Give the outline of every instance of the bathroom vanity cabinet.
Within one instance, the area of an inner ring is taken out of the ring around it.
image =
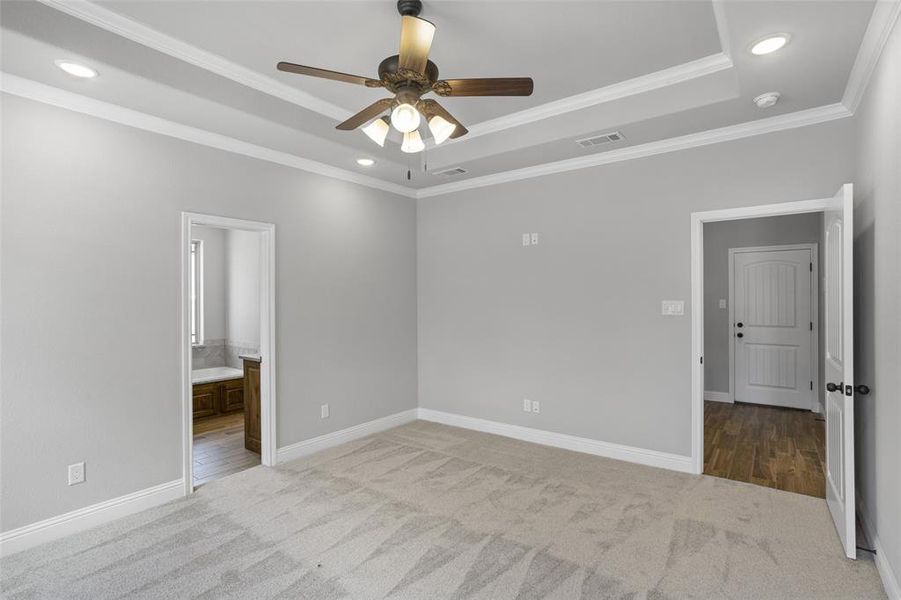
[[[238,378],[221,381],[193,384],[193,419],[198,419],[235,412],[242,411],[244,407],[244,378]]]

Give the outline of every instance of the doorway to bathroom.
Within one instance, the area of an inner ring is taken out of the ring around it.
[[[183,270],[181,316],[182,336],[184,480],[187,494],[198,487],[258,465],[273,465],[275,459],[274,412],[274,226],[270,224],[183,212],[182,258]]]

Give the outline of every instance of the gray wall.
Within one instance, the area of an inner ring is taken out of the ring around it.
[[[228,303],[227,316],[229,342],[234,345],[259,347],[260,343],[260,254],[261,234],[256,232],[233,230],[228,232]]]
[[[416,406],[416,363],[415,204],[411,199],[168,138],[4,94],[2,144],[2,383],[0,526],[3,531],[181,477],[181,413],[178,309],[180,210],[273,222],[276,226],[277,258],[278,446],[283,446]],[[85,459],[87,482],[73,487],[66,486],[66,465]],[[331,404],[331,418],[319,420],[319,404]]]
[[[733,248],[808,243],[820,244],[823,233],[823,213],[805,214],[709,223],[704,225],[704,252],[705,372],[705,387],[707,391],[729,392],[729,347],[733,337],[728,317],[728,249]],[[823,357],[823,286],[819,285],[819,356]],[[818,277],[822,282],[823,262],[821,255],[818,264]],[[727,309],[721,309],[718,304],[720,299],[727,299]],[[822,381],[823,363],[819,361],[819,381]]]
[[[901,579],[901,425],[901,315],[901,242],[901,90],[901,26],[897,22],[854,120],[858,134],[855,198],[856,383],[869,384],[871,395],[856,398],[857,479],[863,505],[861,509],[874,524],[882,546],[883,556],[891,566],[897,579]]]
[[[227,230],[216,228],[195,226],[192,231],[192,239],[203,240],[203,270],[204,340],[224,340],[228,337],[227,316],[228,281],[227,257],[228,253]]]
[[[851,120],[846,120],[616,164],[482,188],[418,201],[419,396],[422,407],[683,455],[690,454],[690,212],[695,211],[827,197],[852,178]],[[686,317],[660,317],[660,300],[685,299]],[[522,412],[522,397],[542,401],[540,416]],[[522,247],[522,232],[540,232],[539,246]]]

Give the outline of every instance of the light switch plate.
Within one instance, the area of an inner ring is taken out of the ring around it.
[[[322,405],[321,406],[321,419],[325,419],[329,417],[329,406],[328,404],[324,404]]]
[[[666,300],[661,301],[661,315],[666,316],[680,316],[684,315],[684,301]]]
[[[532,408],[532,404],[530,400],[524,397],[523,402],[523,411],[526,412],[531,412]]]
[[[523,246],[527,246],[531,244],[531,235],[528,233],[523,233],[522,236],[522,244]]]
[[[720,299],[719,302],[719,308],[722,309],[726,309],[727,307],[727,303],[726,299]]]

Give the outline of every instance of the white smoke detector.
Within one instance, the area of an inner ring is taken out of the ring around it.
[[[754,104],[759,108],[769,108],[775,105],[779,100],[782,95],[778,92],[768,92],[759,95],[753,99]]]

